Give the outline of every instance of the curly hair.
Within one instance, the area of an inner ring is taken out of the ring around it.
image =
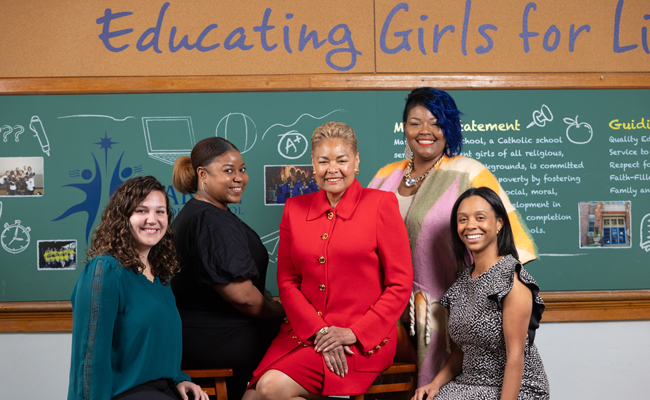
[[[91,241],[91,245],[86,251],[88,261],[95,257],[105,254],[115,257],[125,269],[136,271],[143,270],[145,266],[140,259],[131,230],[130,218],[135,211],[137,206],[144,201],[151,192],[158,191],[164,195],[166,203],[168,226],[163,238],[150,250],[148,257],[153,275],[158,277],[165,286],[174,274],[179,271],[180,267],[173,242],[173,232],[171,228],[171,223],[173,212],[164,186],[152,176],[130,178],[120,186],[111,197],[101,216],[101,222],[94,232]]]

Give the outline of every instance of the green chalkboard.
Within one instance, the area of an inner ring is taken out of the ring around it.
[[[278,229],[283,207],[277,201],[274,178],[291,170],[307,171],[311,161],[308,141],[314,128],[326,121],[337,120],[350,124],[359,136],[361,183],[366,186],[378,168],[403,156],[401,113],[407,92],[396,91],[167,94],[38,96],[6,96],[0,98],[0,171],[31,168],[34,180],[29,189],[19,183],[15,192],[6,193],[6,184],[0,184],[0,240],[0,301],[66,300],[84,263],[87,242],[112,191],[126,178],[150,173],[169,186],[168,195],[176,211],[189,199],[171,188],[172,162],[177,155],[189,153],[194,142],[215,135],[228,138],[241,149],[251,179],[241,202],[231,209],[260,234],[272,258],[267,287],[277,294],[275,279]],[[461,111],[465,139],[464,153],[484,163],[494,172],[532,231],[541,257],[527,266],[545,291],[650,289],[650,118],[648,90],[587,90],[565,91],[542,90],[538,91],[451,91]]]

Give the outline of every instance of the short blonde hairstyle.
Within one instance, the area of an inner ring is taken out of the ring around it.
[[[311,139],[312,155],[315,150],[323,141],[331,139],[341,139],[349,145],[355,155],[358,153],[357,142],[354,130],[348,125],[344,123],[336,121],[330,121],[332,122],[327,122],[315,129]]]

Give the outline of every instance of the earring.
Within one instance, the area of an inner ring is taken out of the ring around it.
[[[359,173],[359,168],[357,167],[355,167],[355,174],[358,175]]]
[[[405,147],[404,155],[405,159],[410,159],[413,155],[413,153],[411,149],[408,144]]]
[[[500,229],[497,229],[496,234],[498,235],[500,231]]]
[[[201,180],[202,184],[202,189],[205,193],[205,184],[203,179]]]

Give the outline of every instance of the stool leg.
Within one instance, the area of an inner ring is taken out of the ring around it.
[[[218,377],[220,378],[215,378],[215,385],[216,395],[218,400],[228,400],[226,385],[226,379],[222,377]]]

